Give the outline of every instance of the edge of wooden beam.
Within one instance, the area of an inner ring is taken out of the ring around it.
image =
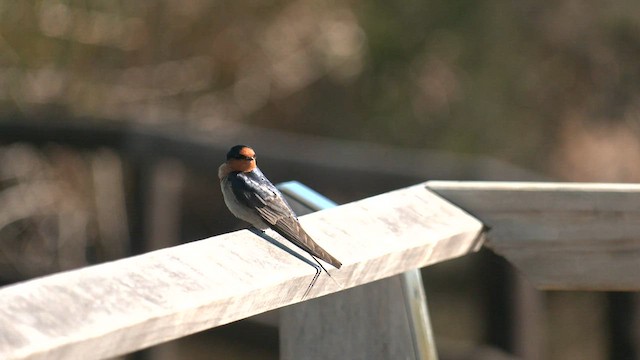
[[[640,195],[640,184],[598,183],[559,183],[430,181],[428,187],[475,216],[490,228],[485,245],[517,267],[535,286],[542,289],[560,290],[640,291]]]
[[[0,359],[26,359],[103,358],[116,356],[301,301],[301,297],[315,273],[315,269],[283,249],[248,231],[242,230],[121,260],[52,275],[5,287],[0,289]],[[482,226],[480,222],[427,189],[424,183],[301,217],[301,222],[317,242],[343,262],[342,270],[329,269],[339,285],[322,273],[308,299],[328,294],[472,252]]]

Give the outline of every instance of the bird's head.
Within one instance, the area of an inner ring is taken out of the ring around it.
[[[232,147],[229,151],[226,156],[226,163],[232,172],[233,171],[248,172],[253,171],[256,167],[256,155],[253,149],[247,146],[243,145],[237,145]]]

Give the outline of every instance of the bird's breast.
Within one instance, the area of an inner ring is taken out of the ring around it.
[[[263,230],[269,227],[255,210],[241,203],[236,197],[233,191],[231,183],[227,176],[221,180],[221,188],[225,204],[234,216],[250,224],[259,229]]]

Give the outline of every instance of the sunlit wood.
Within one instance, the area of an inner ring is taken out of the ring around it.
[[[49,276],[0,289],[0,359],[92,359],[116,356],[227,323],[269,310],[299,302],[315,271],[313,267],[251,232],[244,230],[113,262]],[[321,296],[466,254],[476,248],[483,224],[431,192],[422,184],[301,217],[301,222],[318,243],[344,262],[341,270],[329,270],[338,283],[322,274],[308,298]]]
[[[472,214],[490,227],[485,245],[504,257],[521,271],[539,288],[548,289],[577,290],[640,290],[640,185],[632,184],[493,182],[429,182],[428,187]]]

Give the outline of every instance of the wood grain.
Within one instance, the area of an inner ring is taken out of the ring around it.
[[[537,287],[545,289],[578,290],[640,290],[640,185],[630,184],[489,182],[429,182],[428,187],[475,216],[491,228],[485,245],[508,260],[527,276]]]
[[[346,290],[338,294],[334,294],[291,306],[281,311],[280,354],[282,360],[315,359],[419,359],[412,344],[411,321],[404,306],[405,302],[401,274],[390,278],[384,279]]]
[[[280,309],[280,322],[279,331],[281,359],[342,359],[347,353],[350,359],[408,359],[437,360],[437,354],[427,307],[420,269],[413,269],[397,275],[316,299],[300,303]],[[289,182],[277,185],[299,216],[321,210],[336,207],[336,203],[300,183]]]
[[[40,278],[0,289],[0,359],[96,359],[116,356],[227,323],[269,310],[299,302],[315,271],[311,266],[250,232],[243,230],[130,258]],[[480,222],[428,190],[422,184],[302,217],[301,222],[315,240],[344,263],[341,270],[329,270],[340,286],[323,274],[308,297],[317,297],[392,276],[402,272],[463,255],[473,250],[482,227]]]

